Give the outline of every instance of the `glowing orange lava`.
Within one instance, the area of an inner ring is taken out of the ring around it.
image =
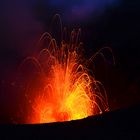
[[[80,32],[81,31],[72,31],[71,36],[69,43],[67,43],[63,40],[61,41],[61,45],[57,46],[55,39],[53,39],[49,33],[45,33],[42,37],[40,41],[44,43],[44,40],[49,40],[48,46],[44,49],[40,51],[39,55],[36,57],[28,57],[24,62],[25,65],[28,61],[32,61],[32,62],[38,70],[41,78],[40,78],[43,82],[42,88],[36,91],[36,95],[30,97],[32,109],[30,111],[27,123],[41,123],[58,122],[74,120],[80,119],[97,114],[102,113],[102,111],[108,110],[108,106],[106,94],[104,89],[100,82],[96,81],[87,68],[83,63],[84,61],[83,57],[81,53],[81,44],[78,40]]]

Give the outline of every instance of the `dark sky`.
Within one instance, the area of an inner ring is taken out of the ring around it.
[[[108,92],[109,96],[110,105],[112,109],[128,106],[132,104],[136,103],[140,101],[139,89],[140,77],[140,57],[139,53],[140,41],[139,37],[140,31],[140,4],[139,0],[79,0],[75,1],[73,0],[69,1],[61,0],[31,0],[30,2],[27,0],[16,0],[12,1],[8,0],[1,0],[0,3],[0,102],[0,109],[5,110],[5,115],[8,112],[10,105],[16,103],[16,98],[14,94],[6,88],[11,88],[11,84],[15,81],[15,76],[17,68],[24,58],[32,54],[35,48],[36,43],[43,32],[48,31],[50,26],[51,20],[54,14],[60,14],[64,25],[69,29],[82,27],[82,39],[86,50],[86,54],[91,55],[99,49],[99,48],[107,46],[112,48],[114,55],[116,59],[116,65],[111,66],[111,60],[108,60],[107,68],[106,72],[102,71],[104,68],[101,63],[98,64],[97,69],[97,78],[101,79],[105,86]],[[2,112],[0,115],[4,116]],[[13,105],[13,107],[17,105]]]

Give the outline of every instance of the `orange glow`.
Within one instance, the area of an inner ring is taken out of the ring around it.
[[[45,33],[40,40],[40,42],[44,42],[45,40],[49,40],[48,47],[40,51],[39,55],[36,57],[31,57],[26,59],[23,63],[24,65],[29,61],[31,61],[39,71],[42,82],[43,80],[43,85],[41,89],[37,90],[35,95],[32,94],[30,99],[32,108],[29,112],[28,117],[27,123],[41,123],[58,122],[74,120],[85,118],[89,116],[95,115],[103,112],[108,110],[108,106],[106,94],[104,89],[101,83],[95,80],[95,78],[90,74],[88,68],[84,65],[84,61],[81,51],[81,43],[79,43],[78,38],[80,33],[80,29],[78,32],[72,31],[71,35],[71,39],[69,43],[66,43],[63,39],[60,46],[57,46],[56,40],[52,38],[50,34]]]

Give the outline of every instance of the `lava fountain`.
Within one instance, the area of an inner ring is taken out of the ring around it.
[[[39,42],[40,46],[43,46],[43,49],[40,50],[38,55],[33,57],[29,57],[24,60],[20,68],[27,67],[27,63],[33,65],[36,72],[38,76],[37,85],[39,86],[36,86],[30,81],[26,90],[26,100],[27,98],[29,103],[28,108],[28,116],[26,119],[26,123],[42,123],[59,122],[75,120],[85,118],[89,116],[95,115],[109,110],[106,92],[103,86],[99,81],[95,80],[95,78],[86,65],[91,62],[94,56],[87,60],[83,59],[84,57],[82,54],[83,46],[79,39],[81,31],[80,28],[78,31],[74,30],[71,33],[70,38],[68,42],[64,40],[66,31],[65,28],[63,34],[63,38],[61,41],[60,45],[58,45],[55,39],[47,32],[43,34]]]

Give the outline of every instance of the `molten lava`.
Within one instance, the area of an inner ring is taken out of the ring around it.
[[[102,111],[108,110],[108,106],[106,94],[104,89],[100,82],[96,81],[94,77],[91,74],[88,69],[85,65],[83,57],[81,51],[81,43],[79,43],[79,39],[80,29],[78,32],[72,31],[70,40],[68,43],[62,40],[60,46],[57,46],[56,40],[52,38],[49,33],[45,33],[39,41],[44,43],[47,39],[47,45],[45,49],[42,49],[37,57],[29,57],[23,62],[24,66],[30,60],[35,66],[38,71],[41,80],[43,84],[42,87],[37,90],[31,91],[29,92],[36,92],[36,94],[32,93],[30,100],[31,109],[28,114],[29,114],[28,118],[27,123],[41,123],[58,122],[74,120],[80,119],[97,114],[102,113]],[[34,88],[30,82],[29,87]]]
[[[47,79],[46,84],[44,88],[43,96],[48,96],[46,98],[42,97],[42,99],[40,99],[40,97],[36,99],[35,106],[37,117],[41,123],[59,121],[65,121],[79,119],[84,118],[86,117],[94,114],[94,105],[93,100],[94,102],[93,96],[94,92],[92,89],[91,85],[93,81],[92,81],[87,72],[82,65],[78,64],[78,56],[75,50],[66,50],[69,52],[65,52],[63,47],[60,47],[62,48],[55,50],[54,54],[50,54],[50,56],[53,60],[52,64],[50,66],[50,74],[46,77]],[[45,50],[47,51],[50,53],[50,50]]]

